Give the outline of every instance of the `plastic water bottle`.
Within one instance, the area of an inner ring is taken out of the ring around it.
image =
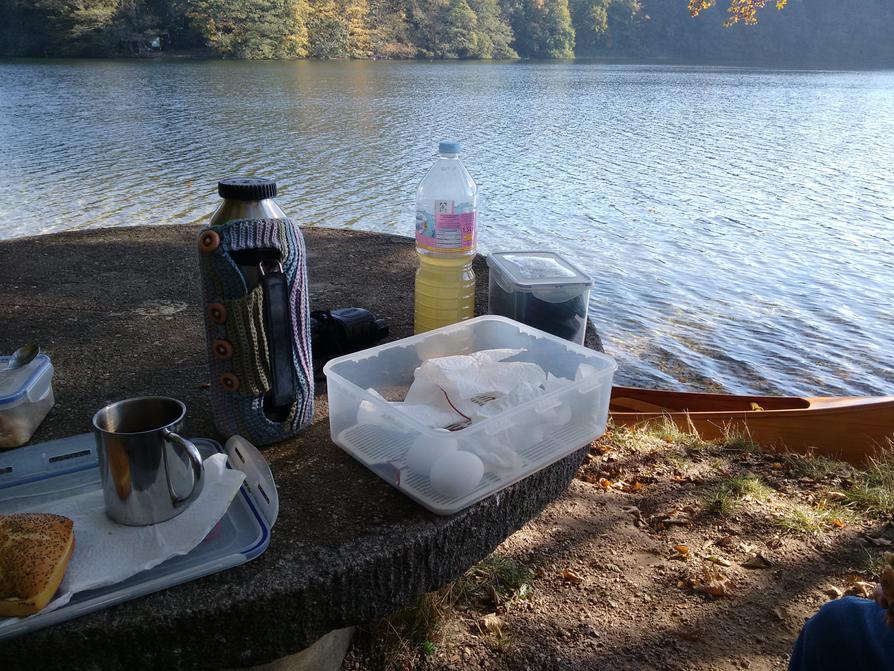
[[[477,186],[459,157],[460,143],[452,141],[441,141],[438,148],[438,159],[417,187],[416,214],[416,247],[420,262],[415,281],[415,308],[414,331],[419,333],[474,317],[475,277],[472,266],[476,251],[477,235]]]

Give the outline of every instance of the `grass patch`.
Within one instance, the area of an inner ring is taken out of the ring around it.
[[[751,474],[746,474],[731,477],[723,484],[730,492],[738,497],[742,497],[748,495],[758,500],[765,500],[769,498],[773,491],[770,487],[763,482],[758,476]]]
[[[468,608],[480,608],[491,603],[495,606],[500,605],[494,602],[505,603],[519,598],[524,599],[530,595],[531,589],[530,583],[534,574],[526,567],[513,560],[498,553],[494,553],[473,567],[453,585],[454,604]]]
[[[701,451],[712,447],[712,443],[704,440],[700,437],[693,427],[684,430],[668,417],[662,417],[661,419],[649,422],[640,428],[641,433],[681,447],[687,451]]]
[[[414,667],[421,658],[435,653],[444,644],[445,634],[445,624],[452,611],[450,592],[449,587],[422,596],[409,606],[373,623],[363,631],[361,644],[369,660],[375,667],[388,671],[396,671]]]
[[[802,504],[790,504],[775,519],[774,524],[784,531],[798,535],[814,536],[836,527],[844,526],[852,517],[846,509],[839,506],[821,506],[813,507]]]
[[[730,423],[723,426],[721,445],[722,449],[731,451],[754,452],[758,451],[759,447],[752,438],[750,434],[740,424]]]
[[[703,497],[702,502],[703,509],[709,514],[725,517],[733,513],[738,507],[743,497],[750,496],[757,500],[767,500],[772,493],[772,489],[763,482],[759,477],[752,474],[732,476],[721,481],[719,485]]]
[[[614,425],[610,420],[606,433],[603,438],[610,446],[621,449],[635,447],[639,445],[640,441],[634,430],[625,425]]]
[[[394,671],[416,668],[424,657],[432,655],[449,644],[448,623],[458,610],[475,610],[483,608],[490,613],[497,604],[527,598],[531,591],[532,571],[510,558],[494,553],[474,566],[455,582],[439,590],[424,595],[405,608],[364,628],[358,642],[371,666],[387,671]],[[488,635],[488,644],[497,649],[505,648],[510,642],[508,634],[502,631]]]
[[[886,559],[886,552],[882,551],[873,551],[868,549],[864,549],[865,556],[855,569],[862,574],[867,574],[875,580],[879,579],[884,568],[890,565]]]
[[[848,501],[858,508],[875,515],[884,516],[891,516],[894,512],[894,450],[890,446],[879,455],[871,460],[870,466],[863,471],[859,471],[851,488],[845,492]]]
[[[848,465],[843,462],[822,456],[813,456],[796,454],[792,453],[785,456],[784,460],[788,463],[794,476],[801,478],[805,477],[817,481],[821,481],[831,477],[846,475],[849,469]]]
[[[725,517],[731,515],[737,508],[739,504],[739,500],[728,491],[721,488],[710,491],[702,500],[702,504],[705,511],[710,514]]]

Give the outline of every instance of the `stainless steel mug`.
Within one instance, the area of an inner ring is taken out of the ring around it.
[[[170,519],[184,511],[201,493],[204,481],[203,461],[195,445],[179,435],[186,412],[185,404],[175,399],[164,397],[138,397],[111,404],[98,411],[93,419],[106,512],[111,519],[124,525],[139,526],[153,524]]]

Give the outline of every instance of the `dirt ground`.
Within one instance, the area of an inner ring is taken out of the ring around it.
[[[742,437],[731,436],[721,444],[708,444],[664,426],[641,432],[617,429],[592,446],[590,456],[565,495],[499,547],[492,557],[455,584],[386,621],[373,624],[360,635],[342,668],[363,671],[378,669],[594,669],[779,670],[787,667],[788,654],[803,623],[826,601],[848,593],[866,596],[880,569],[882,555],[894,539],[894,530],[886,524],[892,465],[868,474],[835,461],[762,453]]]

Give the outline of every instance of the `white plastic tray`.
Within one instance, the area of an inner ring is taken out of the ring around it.
[[[334,442],[396,488],[437,514],[450,515],[570,454],[601,435],[605,428],[615,363],[613,358],[503,317],[484,316],[335,359],[326,364],[331,435]],[[426,359],[499,348],[524,349],[523,353],[510,360],[534,362],[553,375],[571,380],[582,363],[595,370],[589,376],[449,435],[459,443],[459,451],[476,446],[511,446],[521,458],[522,466],[510,472],[486,472],[476,487],[463,496],[451,497],[435,491],[428,476],[411,472],[406,461],[408,451],[417,439],[443,440],[444,433],[418,422],[366,389],[372,388],[389,400],[399,400],[413,382],[415,369]]]
[[[45,614],[38,613],[29,617],[0,619],[0,640],[40,629],[242,564],[258,556],[267,548],[278,508],[277,493],[265,461],[252,445],[232,439],[227,443],[228,465],[246,471],[246,480],[224,517],[200,545],[187,554],[172,558],[119,584],[75,594],[68,604]],[[85,434],[0,453],[0,514],[4,514],[4,502],[23,496],[38,496],[44,500],[77,495],[101,486],[93,434]],[[224,450],[216,441],[208,439],[192,439],[204,458]]]

